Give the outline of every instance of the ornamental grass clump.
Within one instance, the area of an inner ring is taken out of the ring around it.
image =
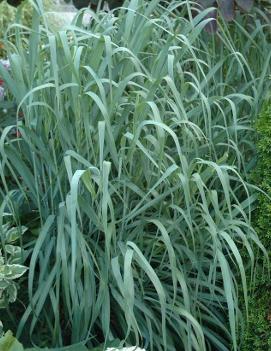
[[[33,24],[27,42],[21,28],[17,28],[15,46],[7,46],[10,63],[10,73],[0,66],[0,74],[13,95],[24,118],[3,128],[0,143],[0,158],[1,194],[17,221],[28,227],[28,234],[22,238],[22,247],[27,247],[29,262],[26,308],[18,323],[17,336],[28,335],[35,344],[42,342],[40,330],[45,330],[53,347],[85,341],[89,348],[118,338],[130,345],[137,345],[150,351],[171,350],[228,350],[231,344],[237,350],[237,333],[243,318],[238,301],[238,277],[242,282],[244,298],[247,302],[247,288],[254,263],[254,246],[265,252],[249,220],[256,196],[255,192],[247,183],[244,176],[253,165],[254,147],[251,141],[250,121],[259,109],[267,84],[265,77],[269,72],[270,44],[256,39],[264,36],[261,25],[253,35],[243,28],[232,34],[223,27],[215,39],[202,31],[208,19],[202,22],[202,13],[195,17],[189,16],[193,4],[176,2],[164,8],[156,1],[131,0],[115,15],[111,12],[94,14],[87,29],[82,26],[83,12],[79,12],[72,25],[54,34],[42,19],[42,10],[33,17]],[[239,252],[247,250],[249,259],[244,263]],[[19,132],[19,138],[10,133],[15,126]],[[180,13],[175,15],[177,5]]]

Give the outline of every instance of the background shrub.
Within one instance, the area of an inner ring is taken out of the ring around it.
[[[4,34],[7,29],[9,24],[13,23],[13,22],[15,18],[15,13],[14,8],[10,6],[5,2],[1,2],[0,5],[0,14],[1,12],[0,21],[0,57],[5,57],[4,50],[3,52],[4,46],[3,40],[4,38]]]
[[[249,302],[250,308],[246,340],[243,351],[267,351],[271,349],[271,299],[270,295],[271,283],[270,277],[266,263],[260,256],[259,258],[259,267],[263,268],[257,270],[255,285],[252,291],[252,295]],[[271,109],[271,105],[269,101],[265,105],[257,121],[256,126],[258,134],[257,144],[258,154],[258,160],[256,169],[254,173],[254,180],[257,185],[266,192],[266,194],[271,198]],[[271,199],[264,195],[259,196],[257,211],[254,216],[254,221],[255,227],[260,238],[271,256]]]

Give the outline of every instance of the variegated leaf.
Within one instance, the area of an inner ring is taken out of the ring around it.
[[[22,235],[26,232],[28,228],[23,226],[19,227],[13,227],[7,230],[5,234],[5,239],[7,243],[10,243],[16,241]]]
[[[26,272],[27,268],[21,265],[15,264],[10,265],[6,264],[8,265],[0,266],[0,279],[5,279],[12,280],[16,279],[20,277]]]

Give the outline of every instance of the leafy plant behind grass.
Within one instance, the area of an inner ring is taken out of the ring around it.
[[[73,25],[54,34],[45,26],[39,26],[39,16],[34,16],[33,28],[27,46],[18,27],[15,47],[11,47],[8,53],[11,64],[10,75],[0,66],[0,72],[19,104],[18,111],[23,111],[24,120],[17,123],[21,138],[10,135],[13,126],[6,126],[0,140],[2,193],[10,202],[15,218],[32,229],[33,238],[23,242],[31,252],[28,280],[29,303],[18,325],[17,337],[28,332],[35,343],[42,343],[40,330],[46,329],[53,346],[89,340],[90,347],[115,338],[125,339],[128,344],[140,344],[150,350],[228,350],[230,342],[237,349],[237,331],[242,318],[238,303],[237,275],[241,276],[246,302],[247,284],[245,265],[238,250],[243,247],[247,249],[252,269],[254,263],[253,244],[264,251],[250,223],[250,214],[256,196],[240,175],[247,172],[253,163],[254,148],[251,144],[250,120],[257,112],[266,87],[265,77],[269,70],[270,45],[265,41],[262,27],[249,34],[242,26],[232,36],[226,29],[215,39],[203,33],[202,14],[190,21],[184,17],[191,9],[190,4],[177,2],[164,9],[154,0],[148,2],[133,0],[115,17],[113,13],[95,13],[88,29],[82,29],[81,22],[83,13],[79,13]],[[18,205],[10,195],[13,190],[22,197]],[[181,16],[174,16],[175,7],[180,6]]]
[[[10,35],[9,39],[10,41],[11,35],[14,39],[14,32],[10,27],[14,25],[14,23],[20,21],[23,26],[31,27],[32,20],[33,14],[33,9],[31,1],[29,0],[21,2],[16,0],[12,4],[5,1],[0,1],[0,15],[1,13],[0,20],[0,57],[5,58],[5,47],[4,43],[5,33],[8,31]],[[43,5],[46,10],[48,10],[53,7],[53,0],[44,0]],[[20,5],[18,10],[12,6],[16,6]]]
[[[1,235],[0,258],[0,310],[2,315],[3,311],[7,308],[9,304],[15,302],[17,298],[17,285],[15,281],[19,278],[26,272],[27,269],[28,268],[22,265],[23,259],[23,252],[20,246],[15,245],[19,238],[23,235],[27,228],[23,227],[15,227],[9,222],[5,220],[5,223],[3,223],[3,218],[8,216],[3,212],[1,207]],[[0,319],[0,338],[2,337],[3,331],[3,325]]]

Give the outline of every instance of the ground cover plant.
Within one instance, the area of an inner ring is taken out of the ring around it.
[[[236,30],[221,26],[216,36],[210,36],[204,30],[209,9],[195,15],[194,3],[177,1],[162,5],[156,0],[149,1],[131,0],[118,12],[94,13],[88,28],[82,26],[82,11],[72,25],[58,32],[51,32],[43,16],[42,3],[37,1],[30,35],[18,25],[15,30],[15,45],[8,45],[8,35],[4,46],[11,65],[9,72],[0,65],[0,75],[18,104],[17,117],[12,124],[2,126],[0,144],[1,208],[17,227],[26,226],[28,231],[19,237],[25,265],[29,267],[26,280],[21,279],[23,306],[13,326],[19,338],[25,338],[26,342],[56,347],[83,342],[90,348],[117,339],[152,350],[237,350],[243,315],[239,305],[238,285],[241,280],[245,305],[255,261],[255,247],[264,257],[265,251],[251,224],[251,213],[255,205],[256,190],[246,182],[246,175],[255,164],[255,148],[251,138],[251,121],[258,113],[269,84],[270,45],[265,34],[267,26],[254,16],[243,15],[236,19]],[[248,258],[244,261],[239,253],[245,249]]]

